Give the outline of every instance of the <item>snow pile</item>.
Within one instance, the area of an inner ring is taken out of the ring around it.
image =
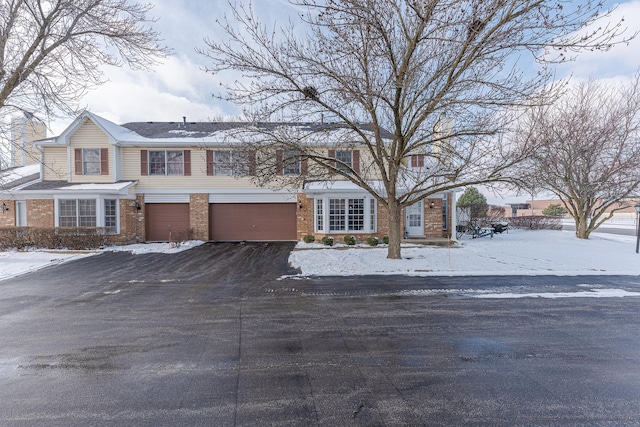
[[[29,272],[38,270],[42,268],[93,255],[99,252],[94,251],[88,252],[52,251],[29,251],[25,252],[11,251],[0,252],[0,281],[14,277]]]
[[[128,251],[135,255],[150,253],[162,253],[171,254],[181,252],[203,244],[203,241],[191,240],[193,241],[189,241],[178,243],[147,243],[135,244],[120,246],[112,246],[105,248],[105,251]]]

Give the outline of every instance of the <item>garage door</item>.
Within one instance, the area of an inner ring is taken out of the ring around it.
[[[210,239],[216,241],[271,241],[296,240],[296,203],[215,203],[210,205]]]
[[[174,241],[186,239],[188,237],[187,233],[189,229],[189,203],[147,203],[145,206],[146,228],[146,241]]]

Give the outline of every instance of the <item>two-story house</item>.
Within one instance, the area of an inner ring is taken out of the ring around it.
[[[13,215],[16,221],[0,221],[1,226],[15,225],[46,228],[69,227],[99,227],[115,242],[170,241],[188,238],[216,241],[295,241],[310,233],[319,238],[325,235],[338,237],[349,234],[363,241],[368,235],[381,237],[388,234],[386,211],[374,197],[337,175],[330,181],[308,181],[301,185],[281,185],[273,188],[261,187],[254,178],[256,167],[263,166],[263,160],[233,139],[230,131],[247,123],[207,122],[139,122],[117,125],[90,112],[83,112],[60,136],[40,141],[41,159],[39,179],[10,192],[0,192],[0,198],[7,207],[6,215]],[[451,193],[443,193],[417,203],[405,211],[405,235],[412,237],[449,237],[451,232]],[[358,148],[341,149],[333,145],[317,149],[327,151],[328,156],[349,164],[357,171],[367,159]],[[275,151],[274,156],[277,175],[304,177],[310,165],[304,160],[282,162],[283,153]],[[409,166],[420,167],[420,156],[416,156],[407,162]],[[16,206],[21,206],[23,221],[16,217]],[[286,126],[311,126],[307,124],[287,124]]]

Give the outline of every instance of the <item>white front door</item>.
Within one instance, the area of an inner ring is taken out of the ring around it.
[[[423,201],[420,201],[410,206],[405,209],[405,229],[407,237],[424,237],[423,214]]]

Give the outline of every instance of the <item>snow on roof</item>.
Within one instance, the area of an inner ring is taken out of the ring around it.
[[[0,171],[0,187],[10,188],[16,185],[23,180],[27,178],[31,177],[35,179],[39,176],[40,170],[40,164],[36,163],[31,165],[8,169],[9,170]]]
[[[57,189],[63,191],[70,191],[68,190],[77,191],[120,191],[126,189],[135,183],[135,181],[121,181],[123,182],[109,183],[93,183],[75,184],[67,186]]]

